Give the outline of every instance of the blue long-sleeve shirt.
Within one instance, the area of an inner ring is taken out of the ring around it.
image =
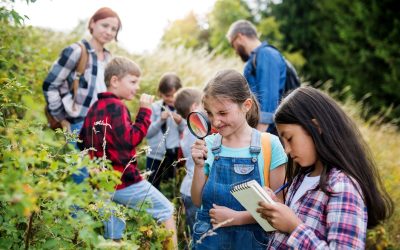
[[[283,57],[275,48],[268,46],[267,42],[263,42],[262,44],[252,51],[249,59],[244,68],[244,75],[248,82],[251,90],[255,95],[260,104],[261,115],[259,123],[266,124],[273,124],[273,116],[283,92],[286,76],[286,65]],[[256,67],[253,66],[254,55],[256,58]]]

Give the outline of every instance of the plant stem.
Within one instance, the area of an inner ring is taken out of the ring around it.
[[[34,213],[33,211],[29,218],[28,226],[26,230],[25,237],[25,250],[28,250],[29,248],[29,244],[30,236],[32,229],[33,219]]]

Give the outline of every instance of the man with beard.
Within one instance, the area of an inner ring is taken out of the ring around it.
[[[240,57],[245,64],[244,71],[244,75],[252,91],[256,96],[260,104],[261,114],[260,121],[257,127],[258,130],[263,132],[267,131],[274,134],[277,134],[275,126],[273,123],[273,115],[280,101],[284,88],[286,77],[286,65],[283,57],[278,50],[273,47],[268,45],[266,41],[262,42],[259,40],[255,26],[250,22],[246,20],[239,20],[231,24],[226,36],[232,47]]]

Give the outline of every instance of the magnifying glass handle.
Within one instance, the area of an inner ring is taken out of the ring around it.
[[[206,161],[207,157],[208,156],[203,156],[203,160]],[[203,137],[201,140],[204,141],[205,141]]]

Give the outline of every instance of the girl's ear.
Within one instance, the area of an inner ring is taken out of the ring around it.
[[[247,98],[243,103],[242,107],[243,107],[246,113],[251,110],[253,104],[253,100],[251,98]]]
[[[318,130],[319,134],[322,134],[322,130],[317,120],[318,119],[313,118],[312,120],[311,118],[312,123],[315,125]]]

